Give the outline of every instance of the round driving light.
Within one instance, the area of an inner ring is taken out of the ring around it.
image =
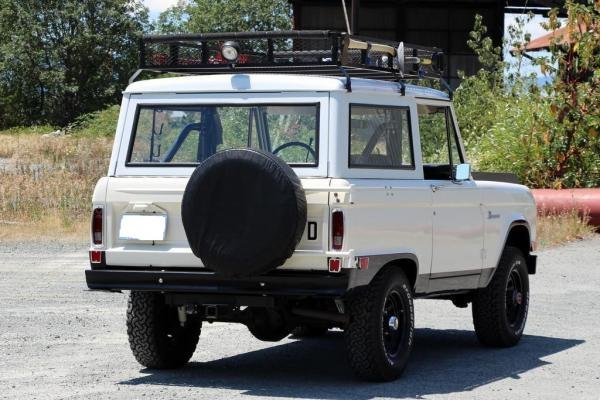
[[[238,43],[237,43],[233,41],[227,41],[222,45],[221,49],[221,53],[224,59],[225,59],[230,62],[234,62],[238,59],[239,55],[240,52]]]

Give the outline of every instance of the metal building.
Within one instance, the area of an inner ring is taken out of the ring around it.
[[[496,44],[500,44],[504,33],[504,12],[526,6],[535,12],[544,11],[536,7],[551,7],[564,3],[556,0],[460,0],[454,1],[426,0],[346,0],[352,33],[442,48],[446,55],[446,78],[454,88],[458,85],[458,71],[462,70],[467,74],[473,74],[479,67],[476,57],[467,46],[468,34],[472,30],[475,14],[481,14],[489,34]],[[328,29],[345,31],[346,27],[341,0],[290,0],[293,6],[294,24],[295,29]]]

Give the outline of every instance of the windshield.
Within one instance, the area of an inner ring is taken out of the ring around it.
[[[197,164],[219,151],[234,148],[251,148],[260,149],[275,154],[292,166],[318,166],[318,120],[319,108],[318,104],[287,105],[252,105],[248,106],[230,105],[176,106],[139,106],[134,127],[134,133],[128,159],[128,165],[164,164],[168,165]]]

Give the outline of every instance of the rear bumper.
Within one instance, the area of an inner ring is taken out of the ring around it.
[[[119,291],[124,290],[149,291],[158,291],[168,293],[227,294],[234,295],[270,295],[302,297],[309,296],[338,297],[343,295],[348,287],[348,273],[333,274],[319,271],[275,271],[271,273],[259,276],[243,278],[226,278],[207,271],[195,270],[185,271],[143,270],[127,269],[123,267],[108,266],[103,268],[94,269],[85,271],[87,286],[93,290]]]

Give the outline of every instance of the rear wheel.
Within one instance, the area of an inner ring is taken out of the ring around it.
[[[485,345],[499,347],[510,347],[518,343],[523,333],[527,317],[529,302],[529,286],[527,265],[522,253],[518,248],[507,246],[503,252],[497,271],[489,284],[486,288],[478,290],[473,300],[472,311],[475,331],[480,342]]]
[[[131,349],[137,361],[145,367],[161,369],[176,368],[186,364],[193,355],[199,338],[201,327],[201,321],[194,315],[189,315],[184,326],[180,324],[177,312],[177,308],[166,305],[164,301],[164,296],[158,293],[132,291],[129,298],[127,313],[127,331]]]
[[[389,269],[376,276],[367,287],[359,288],[357,292],[352,295],[348,302],[348,309],[350,320],[345,332],[346,344],[350,364],[356,374],[363,379],[374,381],[389,381],[395,379],[401,375],[406,365],[413,346],[414,326],[414,313],[412,293],[408,280],[402,270]]]

